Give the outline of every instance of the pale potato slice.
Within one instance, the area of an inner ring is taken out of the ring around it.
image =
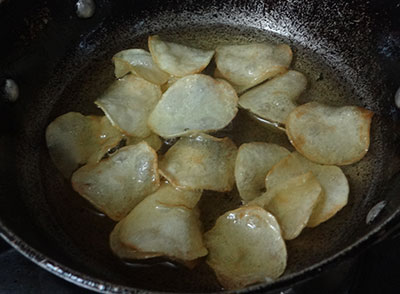
[[[122,137],[119,131],[110,125],[105,117],[91,116],[85,116],[76,112],[70,112],[56,118],[53,122],[50,123],[46,130],[46,141],[50,156],[56,167],[58,168],[65,178],[69,178],[78,167],[88,162],[97,162],[103,157],[108,150],[116,146],[121,141]]]
[[[164,71],[174,76],[180,77],[201,72],[209,63],[214,54],[214,50],[203,50],[171,42],[162,41],[158,35],[149,36],[148,41],[148,47],[155,63]]]
[[[357,106],[345,106],[339,107],[329,106],[315,102],[311,102],[298,107],[289,114],[286,123],[286,132],[292,144],[299,153],[311,160],[320,164],[339,165],[346,165],[354,163],[362,159],[368,150],[370,142],[370,128],[373,112]]]
[[[154,62],[150,53],[142,49],[127,49],[119,52],[113,56],[112,60],[114,64],[115,68],[115,77],[120,78],[129,73],[129,72],[146,80],[157,85],[161,85],[168,81],[170,75],[159,68]]]
[[[125,133],[132,136],[141,137],[149,136],[151,132],[147,125],[147,120],[149,115],[161,97],[161,92],[160,87],[141,78],[133,75],[128,75],[116,81],[115,81],[95,103],[97,105],[102,109],[113,125],[118,127]]]
[[[314,227],[327,220],[332,217],[347,204],[349,192],[349,184],[345,175],[341,169],[336,166],[322,165],[312,162],[296,152],[292,154],[299,160],[303,167],[311,171],[315,176],[323,189],[324,193],[321,194],[321,198],[314,209],[307,225],[309,227]]]
[[[291,153],[285,148],[275,144],[258,142],[253,142],[240,145],[235,164],[235,174],[236,184],[241,198],[245,201],[249,201],[254,199],[264,193],[265,185],[265,178],[269,170],[282,159],[288,156]]]
[[[238,110],[237,105],[238,98],[233,88],[225,81],[218,81],[208,76],[200,74],[195,74],[184,77],[175,82],[163,95],[161,99],[149,117],[148,123],[153,132],[165,138],[170,138],[194,133],[215,131],[224,128],[235,116]]]
[[[204,235],[209,254],[207,258],[207,262],[215,272],[218,279],[224,288],[229,289],[238,289],[257,282],[268,282],[278,278],[285,270],[287,259],[287,253],[284,241],[281,235],[281,231],[278,223],[273,215],[261,208],[256,206],[244,206],[235,210],[229,211],[218,218],[214,227]]]
[[[143,138],[139,138],[130,136],[125,136],[126,140],[126,145],[134,145],[141,142],[142,141],[144,141],[151,147],[156,151],[158,151],[161,147],[163,143],[163,142],[159,136],[153,133],[152,133],[147,137]]]
[[[95,164],[87,164],[76,171],[72,176],[71,180],[73,189],[90,202],[98,209],[114,220],[120,220],[125,216],[143,199],[158,188],[160,183],[157,162],[157,156],[154,150],[144,141],[135,145],[123,147],[110,157]]]
[[[180,79],[180,77],[177,77],[173,76],[169,78],[167,82],[162,85],[161,84],[161,89],[163,93],[171,87],[176,81]]]
[[[187,137],[183,137],[169,149],[159,163],[160,173],[171,183],[175,186],[184,189],[189,189],[193,190],[200,189],[204,189],[224,192],[232,190],[234,183],[234,168],[237,149],[233,142],[228,138],[219,139],[205,134],[199,134]]]
[[[293,177],[288,180],[281,183],[268,191],[253,202],[250,202],[249,205],[259,205],[263,207],[274,215],[281,226],[283,239],[290,240],[296,238],[307,224],[313,211],[316,206],[320,196],[323,192],[322,188],[318,181],[311,171],[299,176]]]
[[[276,45],[265,43],[255,43],[257,44],[237,45],[229,45],[217,47],[215,59],[218,70],[221,76],[237,86],[240,91],[258,84],[265,80],[273,77],[278,74],[286,72],[292,60],[292,52],[289,46],[284,44]]]
[[[147,197],[134,208],[115,228],[110,237],[110,245],[115,254],[123,258],[128,258],[139,259],[157,256],[166,256],[174,259],[185,260],[193,260],[208,254],[204,245],[202,237],[201,226],[199,219],[199,214],[196,205],[200,198],[202,193],[201,191],[185,191],[179,190],[164,182],[157,191]]]
[[[108,152],[119,144],[123,137],[123,135],[118,129],[114,127],[106,116],[88,116],[92,121],[94,126],[95,136],[97,143],[92,148],[93,150],[91,156],[88,158],[87,163],[96,163],[100,161],[104,156]]]
[[[306,77],[301,73],[290,69],[289,71],[270,80],[261,85],[255,87],[239,97],[239,104],[242,108],[246,109],[260,117],[272,122],[276,122],[284,124],[289,113],[296,108],[297,105],[296,100],[306,88],[307,82]]]
[[[336,166],[324,165],[317,164],[304,157],[297,152],[294,152],[275,165],[268,174],[266,178],[266,186],[267,190],[270,190],[293,177],[298,176],[306,172],[311,171],[319,182],[323,190],[319,200],[311,216],[307,226],[314,227],[332,217],[347,204],[349,192],[349,185],[346,177],[340,168]]]
[[[163,255],[160,253],[152,253],[148,252],[146,253],[140,252],[125,245],[121,242],[120,237],[120,230],[123,223],[124,222],[120,221],[116,225],[110,235],[109,240],[109,244],[111,249],[114,254],[120,258],[125,259],[145,259],[159,256]]]

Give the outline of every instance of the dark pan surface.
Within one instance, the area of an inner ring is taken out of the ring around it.
[[[116,51],[131,47],[145,47],[145,39],[150,34],[158,33],[171,39],[203,47],[220,43],[270,39],[288,42],[297,49],[295,67],[307,74],[312,89],[301,100],[318,100],[334,104],[354,104],[366,107],[376,113],[373,123],[371,149],[363,162],[343,168],[351,183],[351,196],[348,205],[332,220],[312,230],[307,230],[298,238],[288,243],[289,257],[287,273],[279,282],[266,288],[280,287],[305,277],[304,273],[317,269],[349,251],[357,251],[360,242],[371,243],[385,224],[399,212],[400,198],[385,192],[389,180],[398,169],[398,146],[394,140],[392,118],[397,119],[397,112],[393,105],[394,83],[384,70],[385,61],[393,56],[379,51],[379,42],[384,42],[381,32],[391,32],[390,22],[377,28],[373,17],[369,14],[371,7],[316,2],[302,7],[300,1],[255,2],[229,1],[219,5],[219,1],[200,2],[189,1],[184,5],[165,1],[146,3],[146,9],[140,10],[144,3],[127,1],[114,4],[99,2],[96,16],[84,25],[73,16],[64,17],[57,7],[46,7],[48,23],[37,36],[30,36],[38,43],[34,57],[27,56],[24,62],[15,51],[15,62],[3,66],[20,82],[21,96],[16,105],[6,105],[9,115],[1,145],[4,165],[2,170],[0,206],[1,221],[30,246],[50,257],[49,261],[35,257],[41,265],[86,287],[117,292],[127,287],[167,292],[211,292],[221,290],[209,269],[204,264],[191,271],[163,260],[126,265],[111,255],[106,238],[115,224],[93,209],[70,189],[70,184],[61,177],[51,162],[45,146],[44,131],[49,122],[59,115],[71,111],[101,114],[91,103],[113,80],[113,70],[110,58]],[[234,129],[242,129],[242,136],[235,136],[238,144],[253,139],[283,142],[279,135],[261,135],[255,122],[241,113]],[[226,195],[217,201],[206,194],[201,205],[202,210],[207,211],[206,199],[222,209],[216,215],[236,204],[235,195]],[[368,225],[365,220],[368,213],[374,205],[383,200],[387,203],[376,221]],[[52,263],[51,258],[71,269],[78,277],[71,276],[62,268]],[[212,214],[204,227],[212,226]],[[15,235],[7,231],[5,236],[11,240]],[[32,57],[35,71],[28,65]],[[57,32],[65,33],[66,42]],[[112,284],[123,285],[113,290]],[[106,282],[95,284],[96,278]],[[67,32],[66,25],[71,27],[72,33]],[[255,135],[245,130],[256,130]],[[23,246],[19,240],[14,246]],[[26,254],[31,249],[24,247]],[[226,135],[232,135],[228,129]]]

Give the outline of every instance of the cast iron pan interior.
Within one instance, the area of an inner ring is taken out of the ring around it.
[[[27,256],[45,268],[73,282],[94,290],[118,292],[126,290],[141,289],[171,292],[212,292],[221,290],[209,268],[203,264],[191,271],[160,259],[136,264],[124,264],[110,253],[107,240],[114,224],[73,192],[69,183],[62,178],[51,162],[45,146],[44,133],[46,126],[57,116],[70,111],[80,111],[86,114],[101,114],[91,103],[113,80],[112,55],[119,50],[137,46],[145,48],[147,36],[155,33],[190,44],[206,48],[211,43],[239,42],[270,39],[287,42],[295,48],[296,64],[308,77],[312,88],[318,89],[302,100],[318,99],[332,103],[356,104],[372,110],[376,113],[373,123],[371,148],[363,162],[343,168],[351,184],[351,197],[347,206],[332,220],[312,230],[305,230],[300,237],[288,243],[289,259],[286,274],[275,284],[249,287],[250,290],[275,289],[309,277],[327,265],[357,251],[380,238],[393,224],[399,209],[400,199],[387,189],[395,190],[400,180],[390,180],[399,168],[398,146],[395,141],[394,126],[399,117],[393,102],[396,76],[385,67],[399,67],[396,49],[400,42],[393,28],[397,23],[379,21],[384,17],[389,20],[390,14],[371,14],[377,7],[361,3],[349,5],[344,1],[328,4],[328,1],[287,1],[177,1],[97,1],[96,14],[89,20],[78,19],[74,13],[74,4],[71,0],[56,4],[39,3],[27,7],[25,12],[18,11],[18,1],[8,1],[1,10],[4,21],[15,22],[15,28],[0,33],[9,41],[1,51],[9,57],[1,61],[1,76],[14,78],[20,86],[20,97],[15,104],[3,102],[2,109],[0,151],[0,195],[1,234]],[[385,207],[373,223],[367,224],[366,217],[371,208],[381,201],[385,201]],[[250,120],[246,123],[234,123],[235,128],[252,128],[256,123]],[[22,24],[16,20],[22,13],[27,21]],[[263,135],[254,134],[260,140],[268,138]],[[338,93],[331,98],[323,97],[330,93]],[[222,204],[232,196],[224,195]],[[200,36],[205,42],[197,42]],[[240,143],[250,139],[243,137]],[[230,208],[222,205],[221,210]]]

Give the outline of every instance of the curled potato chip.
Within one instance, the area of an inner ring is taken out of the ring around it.
[[[56,118],[53,122],[50,123],[46,130],[46,141],[50,156],[55,165],[66,178],[69,178],[72,174],[79,166],[88,162],[98,162],[105,154],[110,149],[118,145],[122,138],[122,134],[115,128],[111,126],[105,117],[93,116],[85,116],[76,112],[70,112]]]
[[[370,126],[373,113],[363,108],[355,106],[347,106],[337,107],[325,105],[315,102],[311,102],[298,107],[289,114],[286,123],[286,132],[292,144],[298,152],[310,160],[321,164],[338,165],[346,165],[354,163],[362,159],[368,150],[370,141]]]
[[[130,49],[121,51],[114,55],[112,59],[115,67],[115,77],[120,78],[129,73],[129,72],[146,80],[157,85],[161,85],[168,81],[170,75],[159,68],[154,62],[150,53],[142,49]]]
[[[273,77],[278,74],[286,72],[292,60],[292,52],[289,46],[283,44],[277,45],[262,43],[257,44],[237,45],[231,45],[221,46],[216,49],[216,55],[215,60],[219,73],[226,79],[237,86],[240,91],[258,84],[265,80]]]
[[[340,168],[336,166],[322,165],[314,163],[302,156],[298,153],[294,151],[293,155],[298,159],[305,169],[312,171],[323,189],[324,193],[321,194],[321,198],[314,209],[307,225],[309,227],[314,227],[327,220],[332,217],[347,204],[349,192],[349,185],[346,176]]]
[[[287,256],[286,247],[281,235],[281,231],[275,217],[260,207],[254,206],[244,206],[235,210],[229,211],[218,218],[214,227],[204,235],[209,254],[207,258],[207,262],[215,272],[219,281],[225,289],[235,289],[259,282],[271,281],[279,277],[284,271],[286,266]]]
[[[290,240],[296,238],[307,224],[313,211],[316,206],[323,191],[318,181],[311,171],[310,172],[297,176],[293,177],[288,180],[281,182],[280,184],[269,190],[258,199],[255,199],[254,202],[250,202],[249,205],[259,205],[263,207],[274,215],[281,226],[283,239]]]
[[[297,152],[294,152],[275,165],[268,174],[266,178],[266,184],[267,190],[270,190],[293,177],[298,176],[306,172],[311,171],[321,185],[323,192],[308,222],[307,226],[314,227],[332,217],[347,204],[349,189],[349,185],[345,175],[339,167],[335,166],[317,164],[304,157]]]
[[[295,101],[306,88],[307,82],[305,76],[301,73],[290,69],[289,71],[270,80],[261,85],[255,87],[239,97],[239,105],[262,118],[266,119],[272,122],[276,122],[284,124],[289,113],[297,107],[296,101]]]
[[[141,141],[145,141],[148,145],[156,151],[158,151],[161,147],[163,143],[163,142],[159,136],[153,133],[147,137],[143,138],[139,138],[130,136],[126,136],[126,145],[134,145],[141,142]]]
[[[235,116],[237,112],[237,96],[233,88],[226,81],[218,81],[208,76],[199,74],[184,77],[175,82],[163,95],[161,99],[152,112],[149,117],[148,123],[152,131],[165,138],[169,138],[193,133],[214,131],[225,127]]]
[[[224,192],[232,190],[234,183],[234,168],[237,149],[233,142],[228,138],[219,139],[205,134],[199,134],[187,137],[183,137],[169,149],[159,163],[160,173],[171,183],[175,186],[184,189],[189,189],[193,190],[200,189],[204,189]]]
[[[128,75],[116,81],[115,81],[95,103],[102,109],[113,125],[118,127],[125,133],[132,136],[141,137],[149,136],[151,132],[147,125],[147,120],[149,115],[161,97],[161,92],[160,87],[141,78],[133,75]]]
[[[110,244],[112,249],[115,254],[123,258],[142,259],[157,256],[166,256],[174,259],[185,260],[193,260],[207,254],[207,250],[204,245],[202,237],[200,221],[196,205],[200,198],[202,193],[201,191],[184,191],[176,189],[169,184],[164,183],[157,191],[147,197],[141,202],[122,220],[117,225],[110,236]]]
[[[162,70],[174,76],[180,77],[201,72],[209,63],[214,54],[214,50],[203,50],[171,42],[162,41],[158,35],[149,36],[148,41],[148,46],[154,61]]]
[[[74,190],[94,205],[94,206],[114,220],[120,220],[125,216],[142,200],[149,194],[155,191],[159,186],[159,176],[157,166],[157,156],[154,150],[144,142],[135,145],[123,147],[110,157],[95,164],[87,164],[76,171],[72,176],[71,182]]]
[[[273,165],[274,165],[282,159],[291,153],[285,148],[275,144],[256,142],[242,144],[238,150],[235,166],[235,174],[236,184],[241,198],[245,201],[249,201],[259,196],[264,192],[265,186],[265,179],[266,175]]]

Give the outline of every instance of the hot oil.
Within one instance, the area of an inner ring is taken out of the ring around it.
[[[53,175],[57,173],[47,154],[44,158],[44,186],[49,187],[46,195],[62,229],[72,241],[72,245],[80,250],[81,256],[96,274],[125,284],[130,280],[133,287],[162,291],[187,292],[202,292],[217,291],[221,289],[213,273],[202,258],[194,269],[189,269],[179,264],[161,259],[157,259],[126,263],[113,256],[108,245],[108,237],[115,223],[94,209],[73,191],[69,182]],[[165,39],[205,49],[213,49],[218,45],[268,41],[289,43],[294,51],[294,59],[291,67],[305,74],[309,83],[308,90],[298,99],[302,103],[313,100],[336,105],[354,104],[349,90],[339,83],[334,73],[322,63],[318,57],[311,54],[305,49],[286,40],[259,30],[217,26],[216,27],[190,28],[157,32]],[[121,50],[129,48],[146,48],[147,33],[140,36],[122,36],[117,42],[78,71],[77,75],[65,88],[49,121],[68,111],[79,111],[85,114],[102,114],[93,104],[93,102],[114,80],[113,67],[110,61],[112,55]],[[230,137],[238,147],[243,143],[254,142],[269,142],[278,144],[293,150],[284,132],[260,121],[245,111],[240,110],[234,120],[225,128],[213,135],[220,137]],[[229,210],[239,207],[241,203],[237,190],[228,193],[204,192],[199,204],[204,231],[210,230],[219,216]],[[361,185],[367,181],[371,165],[366,162],[361,169],[353,167],[343,169],[351,181],[352,191],[362,192]],[[301,236],[299,245],[289,245],[289,260],[297,260],[296,249],[309,242],[301,243]],[[288,273],[298,270],[296,264],[288,268]],[[204,72],[210,73],[215,65],[211,64]],[[164,144],[163,153],[167,150],[171,144]]]

